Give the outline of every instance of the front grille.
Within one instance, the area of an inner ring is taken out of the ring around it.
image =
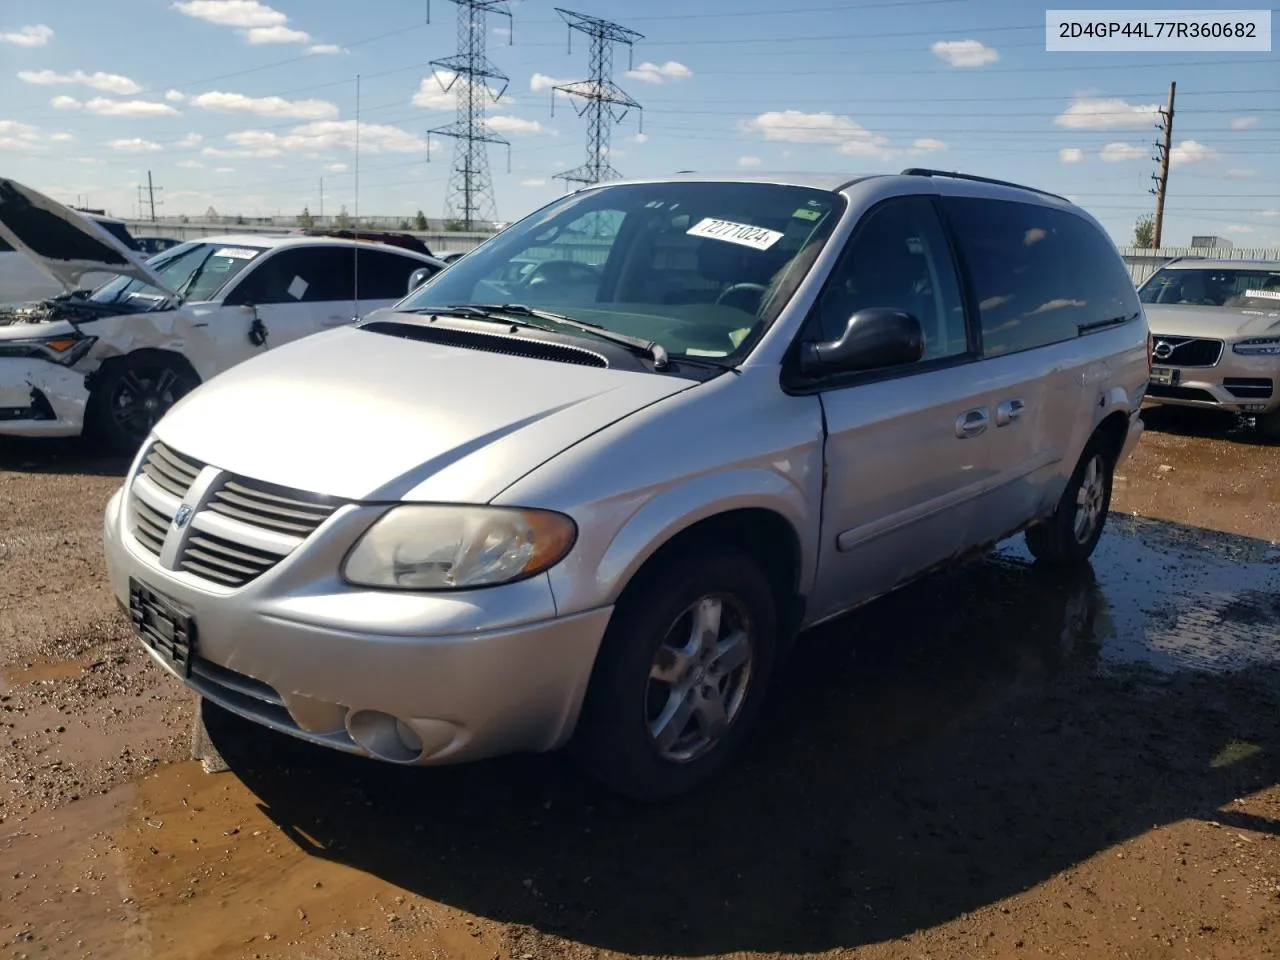
[[[159,558],[180,508],[193,510],[183,545],[173,564],[177,570],[229,589],[246,585],[268,571],[289,555],[347,501],[279,486],[236,475],[217,477],[210,493],[191,492],[205,465],[158,442],[149,449],[133,482],[130,498],[133,537],[144,549]]]
[[[280,488],[243,478],[225,480],[215,493],[208,509],[251,525],[301,537],[307,536],[335,511],[341,503],[330,498]]]
[[[1153,348],[1152,359],[1154,364],[1162,366],[1187,367],[1211,367],[1217,364],[1221,358],[1224,348],[1224,341],[1220,340],[1172,336],[1153,334]],[[1169,347],[1168,356],[1161,356],[1164,343]]]
[[[1273,394],[1273,381],[1268,378],[1226,378],[1223,382],[1224,388],[1235,397],[1249,399],[1270,399]]]
[[[1174,399],[1212,403],[1218,402],[1212,394],[1202,389],[1186,387],[1179,387],[1151,384],[1147,388],[1146,395],[1150,397]]]

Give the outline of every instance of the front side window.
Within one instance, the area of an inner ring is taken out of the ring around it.
[[[355,249],[339,245],[284,249],[266,258],[227,296],[227,305],[270,305],[354,300]]]
[[[179,245],[149,260],[148,265],[168,286],[187,302],[199,302],[213,300],[221,289],[264,252],[262,248],[194,242]],[[118,277],[92,292],[90,299],[103,304],[137,301],[140,306],[168,303],[169,294],[143,281],[126,277]]]
[[[1008,354],[1070,340],[1098,324],[1136,317],[1139,311],[1137,293],[1117,251],[1097,228],[1080,216],[1044,205],[1010,201],[951,197],[942,201],[971,274],[980,313],[984,354],[991,356]]]
[[[964,355],[969,349],[963,298],[947,240],[932,203],[920,197],[890,200],[871,211],[860,222],[815,305],[812,335],[823,340],[837,340],[844,332],[850,318],[860,310],[879,307],[899,309],[914,315],[921,323],[925,346],[922,362]]]
[[[466,304],[519,304],[564,315],[613,331],[659,343],[671,356],[741,359],[776,318],[795,291],[845,208],[843,196],[828,191],[764,183],[700,182],[661,182],[597,187],[561,199],[497,235],[422,286],[398,305],[401,310],[431,311]]]
[[[1280,265],[1273,269],[1257,268],[1244,269],[1216,267],[1210,268],[1173,267],[1160,269],[1145,282],[1139,292],[1142,302],[1148,304],[1275,309],[1280,302]]]

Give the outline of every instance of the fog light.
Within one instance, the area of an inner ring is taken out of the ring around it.
[[[421,739],[416,732],[401,720],[397,718],[395,725],[396,733],[404,746],[415,755],[423,753],[423,744]]]

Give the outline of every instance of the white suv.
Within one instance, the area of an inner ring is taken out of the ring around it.
[[[328,328],[345,325],[367,312],[390,304],[445,266],[440,260],[396,247],[367,241],[254,234],[208,237],[184,243],[146,261],[84,217],[17,183],[0,179],[0,238],[65,287],[65,295],[0,308],[0,436],[76,436],[86,431],[112,451],[132,454],[166,410],[202,382],[263,351]],[[91,291],[82,287],[86,275],[105,272],[115,278]]]

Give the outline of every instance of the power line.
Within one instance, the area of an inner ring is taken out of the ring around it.
[[[467,230],[473,230],[479,220],[495,221],[497,217],[487,150],[490,142],[508,147],[508,167],[510,163],[510,142],[487,126],[485,97],[490,94],[496,103],[506,90],[510,79],[490,61],[486,54],[487,14],[494,13],[512,19],[506,0],[449,0],[457,5],[457,52],[454,56],[431,61],[433,73],[445,92],[456,88],[456,119],[454,123],[428,130],[428,159],[431,135],[455,139],[454,162],[445,201],[445,220],[460,220]],[[489,86],[489,80],[498,81],[502,86],[494,93]],[[440,79],[440,70],[452,75],[447,83]]]
[[[621,122],[631,109],[642,109],[638,103],[612,80],[613,44],[625,44],[630,52],[634,43],[643,38],[642,34],[612,22],[555,7],[557,12],[569,26],[569,46],[572,53],[572,34],[575,29],[591,38],[589,80],[556,85],[552,89],[552,114],[557,91],[582,101],[578,114],[588,116],[587,159],[583,165],[554,175],[554,179],[564,180],[568,184],[590,185],[620,178],[609,157],[612,124]]]

